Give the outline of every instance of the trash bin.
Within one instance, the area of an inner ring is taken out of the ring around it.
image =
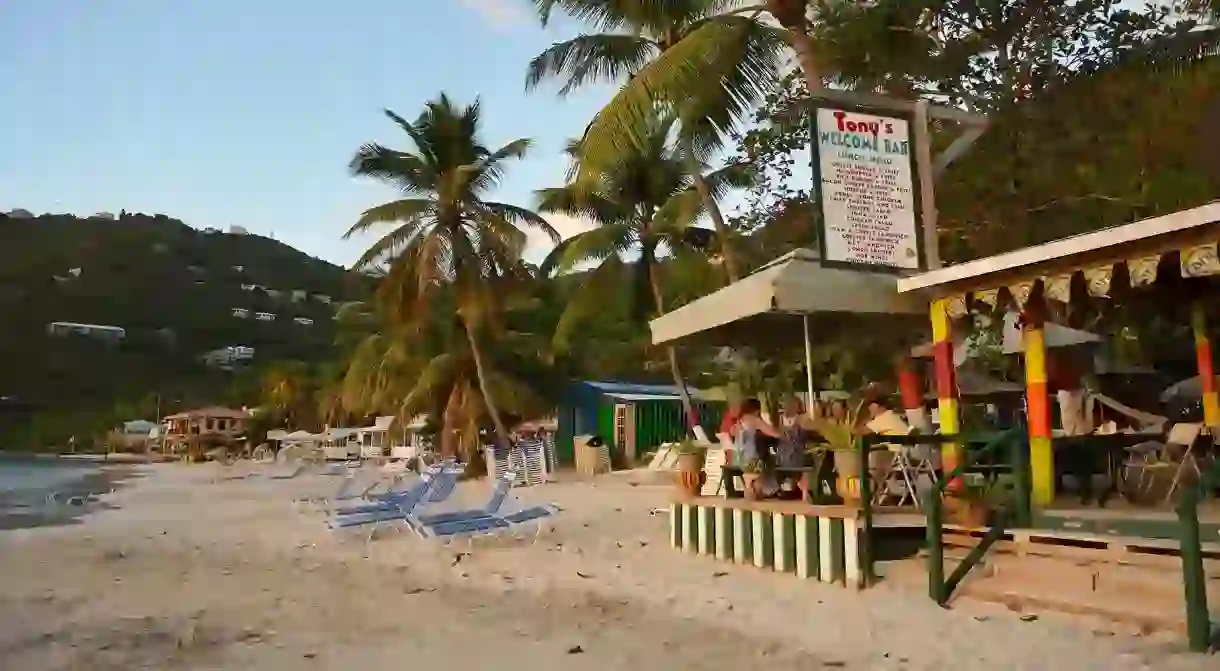
[[[578,474],[584,477],[590,477],[600,474],[610,472],[611,466],[609,448],[602,436],[592,435],[581,435],[573,438],[575,463]]]

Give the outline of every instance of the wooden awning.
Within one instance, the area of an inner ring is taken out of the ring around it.
[[[1012,308],[1021,310],[1039,284],[1045,300],[1070,303],[1074,291],[1082,290],[1095,297],[1109,297],[1115,271],[1121,267],[1133,288],[1148,286],[1163,278],[1165,256],[1177,255],[1179,259],[1175,272],[1182,278],[1220,276],[1220,200],[1199,207],[980,259],[897,280],[898,293],[919,295],[928,299],[948,299],[951,317],[957,318],[966,315],[970,301],[980,301],[994,308]],[[1080,275],[1084,281],[1073,281]]]

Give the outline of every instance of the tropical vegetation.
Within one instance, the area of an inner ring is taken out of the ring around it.
[[[990,126],[965,153],[959,126],[940,119],[931,123],[933,145],[957,160],[936,166],[940,257],[958,261],[1204,203],[1220,192],[1220,147],[1211,142],[1220,96],[1214,2],[1136,5],[1105,0],[877,0],[865,3],[800,0],[533,0],[541,24],[564,16],[587,31],[555,44],[524,65],[525,87],[540,96],[553,82],[562,96],[592,84],[612,84],[617,90],[566,150],[571,167],[563,182],[539,190],[533,203],[501,203],[496,191],[516,161],[535,149],[528,138],[493,146],[484,135],[484,114],[505,113],[439,93],[412,115],[384,114],[403,134],[401,146],[364,145],[351,162],[352,175],[383,182],[397,198],[355,215],[347,235],[379,233],[353,269],[371,288],[338,314],[327,357],[295,356],[262,372],[251,385],[272,418],[308,428],[380,414],[429,417],[443,451],[470,455],[487,441],[505,446],[514,423],[548,414],[573,378],[614,378],[733,388],[735,393],[779,397],[802,380],[799,352],[768,352],[765,359],[702,348],[651,347],[646,321],[708,293],[797,248],[816,246],[819,212],[809,179],[799,179],[809,158],[811,102],[834,91],[875,93],[988,115]],[[877,343],[831,339],[816,351],[818,383],[848,388],[882,375],[890,362],[872,355]],[[1174,328],[1143,323],[1105,329],[1131,340],[1158,338],[1168,356],[1190,352]],[[531,229],[551,238],[556,245],[538,266],[524,257]],[[581,218],[589,230],[561,241],[547,219],[557,214]]]

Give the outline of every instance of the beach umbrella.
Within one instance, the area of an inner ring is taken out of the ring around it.
[[[651,321],[649,325],[654,345],[686,342],[776,350],[804,345],[808,395],[814,397],[812,351],[814,339],[827,341],[924,327],[928,315],[926,303],[910,295],[898,294],[893,274],[823,266],[816,251],[808,249],[799,249],[778,258],[740,280]]]

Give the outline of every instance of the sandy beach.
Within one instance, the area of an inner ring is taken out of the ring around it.
[[[333,493],[337,479],[313,474],[289,480],[217,480],[217,466],[141,466],[144,476],[105,498],[111,507],[86,516],[79,525],[0,531],[0,668],[26,671],[70,669],[401,669],[433,664],[472,669],[913,669],[1215,669],[1216,658],[1186,654],[1179,634],[1140,635],[1112,623],[1041,613],[1033,622],[1002,608],[962,600],[942,610],[916,592],[883,584],[863,593],[678,553],[667,546],[668,516],[650,511],[666,505],[672,488],[632,481],[638,474],[606,476],[594,482],[565,481],[517,491],[523,501],[558,503],[565,511],[535,543],[510,538],[446,545],[387,530],[374,541],[326,529],[324,513],[293,505],[295,498]],[[486,482],[461,484],[453,505],[480,503],[486,496]]]

